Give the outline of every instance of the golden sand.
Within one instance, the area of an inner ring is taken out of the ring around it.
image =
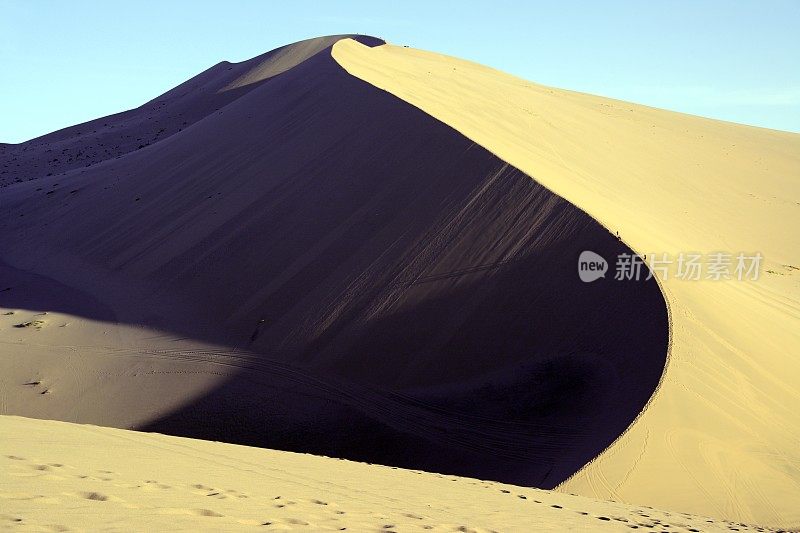
[[[800,149],[800,135],[717,121],[539,85],[480,65],[434,53],[388,45],[372,49],[346,39],[335,44],[332,55],[350,73],[409,102],[474,140],[591,215],[641,254],[693,252],[762,253],[765,259],[758,282],[663,280],[662,287],[671,309],[672,348],[660,389],[631,429],[596,459],[560,487],[563,491],[788,527],[800,523],[800,404],[798,347],[800,343]]]

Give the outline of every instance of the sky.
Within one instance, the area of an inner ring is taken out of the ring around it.
[[[472,60],[538,83],[626,100],[662,108],[775,129],[800,132],[800,0],[543,1],[507,0],[477,1],[319,1],[289,2],[267,1],[98,1],[0,0],[0,142],[21,142],[67,126],[136,107],[222,60],[240,61],[304,38],[330,34],[359,33],[381,37],[391,42]]]

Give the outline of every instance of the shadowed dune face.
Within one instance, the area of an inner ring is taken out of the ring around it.
[[[316,453],[552,488],[595,456],[624,431],[652,395],[664,367],[668,344],[668,316],[656,281],[579,281],[576,261],[582,250],[593,250],[610,260],[629,250],[590,217],[448,127],[406,103],[347,74],[324,50],[264,81],[233,84],[249,91],[181,132],[121,158],[61,176],[6,188],[1,239],[9,262],[92,294],[91,271],[128,287],[147,286],[154,307],[168,301],[204,318],[202,328],[154,308],[159,321],[143,323],[181,336],[228,345],[233,350],[217,357],[240,370],[212,391],[140,427],[160,432]],[[79,307],[47,302],[54,309]]]

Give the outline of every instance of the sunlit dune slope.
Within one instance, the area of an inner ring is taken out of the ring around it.
[[[758,282],[664,280],[662,288],[671,308],[672,346],[664,381],[652,402],[627,434],[561,487],[564,491],[766,523],[796,526],[800,521],[800,358],[800,135],[716,121],[542,86],[472,63],[432,53],[394,46],[370,49],[351,41],[338,42],[333,55],[349,72],[417,106],[477,142],[591,215],[641,254],[695,252],[762,253],[765,259]]]
[[[262,531],[292,530],[307,531],[438,531],[442,532],[619,531],[631,531],[631,525],[643,530],[722,531],[755,531],[748,527],[707,518],[614,503],[498,483],[241,446],[73,424],[0,416],[0,528],[16,531]]]

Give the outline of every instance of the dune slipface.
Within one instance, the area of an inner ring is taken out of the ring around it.
[[[222,63],[137,110],[91,123],[91,127],[126,120],[125,135],[79,126],[3,150],[3,164],[27,169],[23,180],[2,189],[1,257],[16,281],[0,297],[1,306],[75,315],[95,337],[63,344],[55,327],[44,333],[57,353],[26,359],[18,347],[36,341],[34,330],[8,344],[14,366],[59,382],[41,398],[2,406],[9,413],[104,423],[179,435],[321,454],[545,487],[556,486],[603,450],[629,426],[654,392],[663,370],[669,341],[667,307],[655,280],[582,282],[577,275],[578,255],[589,249],[610,260],[631,250],[590,217],[456,131],[400,99],[348,74],[330,55],[331,38],[237,64]],[[68,365],[90,353],[110,371],[80,379],[80,401],[64,409],[71,386]],[[62,146],[100,154],[89,167],[55,166],[41,161]],[[82,295],[37,303],[32,295],[47,283]],[[161,407],[152,398],[160,390],[171,399]],[[109,330],[118,344],[107,350]]]

